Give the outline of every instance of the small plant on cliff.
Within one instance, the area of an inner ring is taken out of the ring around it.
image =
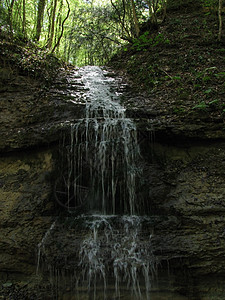
[[[154,37],[150,37],[149,35],[149,31],[147,31],[139,37],[135,39],[134,40],[132,47],[132,49],[136,50],[137,51],[141,51],[146,48],[150,47],[154,47],[160,44],[166,44],[170,43],[169,39],[166,39],[163,34],[160,34],[160,33]]]

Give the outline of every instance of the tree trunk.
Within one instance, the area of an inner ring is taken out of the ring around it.
[[[36,28],[35,40],[38,41],[39,41],[41,33],[42,26],[43,22],[44,13],[45,5],[45,0],[39,0],[38,5],[38,12]]]
[[[157,25],[157,17],[156,13],[158,8],[158,0],[149,0],[147,1],[149,8],[149,15],[151,19],[152,17],[152,23],[155,25]]]
[[[162,22],[166,19],[167,9],[167,1],[165,0],[162,1],[163,13],[162,18]]]
[[[50,32],[49,39],[47,44],[47,48],[51,49],[53,41],[55,28],[55,18],[56,14],[57,0],[53,0],[53,5],[51,17],[50,23],[51,22],[50,28]]]
[[[218,11],[219,25],[218,40],[221,41],[222,29],[222,18],[221,14],[222,10],[222,0],[219,0],[218,7]]]
[[[110,0],[111,2],[112,7],[114,8],[117,15],[119,19],[120,25],[122,30],[122,34],[121,39],[131,42],[132,42],[132,39],[129,28],[127,28],[125,20],[128,14],[127,15],[126,6],[125,0],[122,0],[122,12],[118,9],[116,5],[113,1],[114,0]]]
[[[132,7],[133,19],[135,30],[136,37],[139,37],[140,31],[139,23],[138,20],[137,16],[136,11],[134,0],[131,0]]]
[[[12,35],[13,31],[12,18],[12,13],[15,0],[12,0],[8,9],[8,21],[10,28],[10,32]]]
[[[26,36],[26,0],[23,0],[23,11],[22,26],[22,32],[25,38]]]
[[[61,29],[61,33],[59,37],[57,42],[52,50],[52,54],[54,52],[57,47],[59,47],[60,42],[63,35],[64,29],[64,25],[66,21],[69,17],[70,12],[70,8],[68,0],[66,0],[68,8],[67,15],[64,20],[63,20]]]

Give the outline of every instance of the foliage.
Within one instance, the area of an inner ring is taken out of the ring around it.
[[[151,32],[147,31],[139,37],[133,40],[132,49],[136,50],[137,51],[143,51],[143,49],[150,47],[155,47],[160,44],[169,44],[170,42],[168,38],[165,38],[163,34],[159,33],[153,37],[150,37],[150,33]]]
[[[7,16],[6,11],[0,2],[0,26],[8,25],[7,24]]]
[[[112,8],[109,6],[99,6],[93,7],[90,5],[86,5],[85,7],[81,5],[76,7],[76,9],[73,13],[73,22],[71,28],[67,30],[64,37],[66,42],[64,48],[66,55],[64,58],[72,63],[80,65],[85,64],[104,64],[106,60],[110,58],[119,43],[117,35],[117,28],[113,22]]]
[[[201,0],[197,1],[193,0],[168,0],[167,3],[168,10],[176,10],[180,9],[189,8],[193,10],[200,6],[201,4]]]
[[[217,0],[201,0],[202,7],[206,10],[204,11],[207,12],[207,10],[209,15],[210,11],[212,11],[217,10],[218,2]]]
[[[62,64],[54,55],[48,53],[48,51],[40,49],[33,45],[19,45],[15,43],[9,42],[0,41],[0,54],[1,52],[0,61],[0,65],[16,71],[21,75],[25,75],[36,78],[40,79],[46,83],[51,82],[51,81],[57,73]]]
[[[225,112],[225,108],[224,110],[225,105],[223,102],[218,99],[214,99],[214,100],[206,102],[207,101],[203,101],[198,104],[197,104],[191,108],[194,110],[204,111],[209,110],[213,111],[214,110],[219,110],[223,112]]]
[[[201,103],[194,106],[193,109],[201,109],[205,110],[208,106],[205,102],[201,102]]]
[[[191,0],[105,0],[103,1],[97,0],[1,0],[0,5],[0,30],[6,39],[9,37],[15,41],[20,42],[28,42],[33,41],[40,47],[47,50],[49,53],[53,52],[59,57],[67,61],[78,65],[89,64],[104,64],[111,58],[114,53],[126,43],[130,43],[135,51],[144,51],[149,47],[156,47],[161,44],[166,44],[171,42],[161,34],[155,34],[153,29],[158,29],[160,23],[164,20],[167,6],[168,8],[191,7],[195,8],[200,6],[204,8],[206,14],[217,9],[218,4],[218,0],[201,0],[197,1]]]

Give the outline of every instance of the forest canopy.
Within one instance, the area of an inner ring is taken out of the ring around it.
[[[12,38],[18,42],[26,43],[31,42],[63,59],[63,60],[77,65],[94,64],[103,64],[110,59],[115,52],[127,43],[134,43],[146,41],[149,32],[158,28],[159,24],[163,22],[166,16],[167,9],[175,9],[180,6],[184,6],[191,2],[196,8],[196,4],[206,9],[206,13],[213,11],[218,13],[218,39],[221,39],[222,23],[221,13],[222,11],[222,0],[198,0],[200,1],[182,0],[0,0],[0,33],[3,38]]]

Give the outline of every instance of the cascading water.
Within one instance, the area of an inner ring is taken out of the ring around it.
[[[82,80],[87,90],[86,117],[71,125],[70,145],[67,149],[67,165],[64,171],[64,181],[67,191],[67,201],[64,202],[70,210],[81,205],[84,197],[84,190],[89,192],[87,196],[88,200],[86,204],[88,210],[97,211],[103,214],[132,214],[136,213],[135,200],[135,178],[138,171],[136,162],[139,156],[139,151],[137,140],[136,128],[133,122],[129,119],[125,117],[125,109],[118,102],[118,96],[110,91],[110,86],[107,78],[103,74],[100,68],[96,67],[85,67],[79,71],[82,76]],[[57,187],[57,192],[60,193],[61,187]]]
[[[69,226],[57,224],[50,230],[52,241],[56,241],[60,246],[52,248],[52,242],[45,239],[39,246],[39,258],[47,264],[54,277],[70,272],[70,299],[81,299],[90,299],[108,299],[112,297],[123,298],[127,295],[127,299],[149,299],[151,277],[155,271],[156,262],[152,253],[150,235],[148,231],[143,239],[142,225],[150,223],[147,217],[137,216],[139,208],[136,192],[136,181],[142,170],[138,167],[140,156],[135,125],[131,120],[125,117],[125,110],[119,103],[119,97],[111,89],[110,78],[105,77],[102,70],[98,67],[85,67],[79,70],[86,91],[86,114],[84,118],[71,125],[70,139],[64,146],[61,175],[56,182],[55,193],[57,201],[65,207],[71,213],[78,215],[79,209],[84,213],[80,216],[72,217],[67,217],[66,222]],[[56,259],[51,260],[53,251]],[[65,235],[70,239],[66,240]],[[101,294],[98,287],[101,287]]]
[[[80,265],[82,269],[81,286],[87,281],[89,293],[93,288],[92,292],[93,298],[96,298],[97,292],[97,283],[103,282],[104,299],[107,299],[108,291],[107,291],[110,281],[114,289],[113,294],[118,300],[121,296],[124,297],[126,293],[123,289],[129,290],[128,297],[132,297],[135,299],[149,299],[149,295],[151,283],[151,278],[155,273],[156,262],[152,253],[150,235],[147,241],[143,241],[141,236],[142,224],[144,219],[137,216],[124,216],[120,217],[110,216],[101,216],[97,215],[91,220],[86,221],[86,225],[90,231],[90,235],[85,238],[81,246],[80,253]]]

